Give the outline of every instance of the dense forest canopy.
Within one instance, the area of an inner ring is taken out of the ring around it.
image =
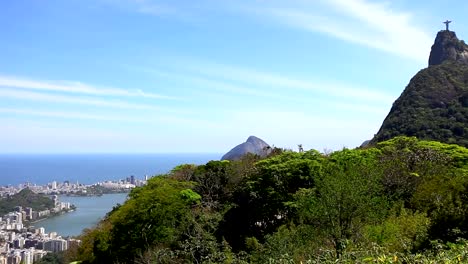
[[[406,137],[398,137],[365,149],[345,149],[328,154],[315,151],[298,152],[276,149],[265,159],[249,154],[239,161],[211,161],[204,165],[180,165],[167,174],[152,178],[147,185],[133,190],[125,203],[114,208],[98,226],[83,233],[81,247],[70,251],[67,257],[71,260],[80,260],[84,263],[301,263],[354,263],[358,262],[383,263],[421,263],[425,259],[457,261],[467,261],[468,248],[466,240],[468,236],[468,148]]]

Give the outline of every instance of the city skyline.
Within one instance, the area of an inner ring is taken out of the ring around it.
[[[87,0],[83,1],[8,1],[0,4],[0,31],[4,40],[0,45],[0,112],[2,153],[148,153],[189,152],[224,153],[253,134],[274,146],[296,149],[299,143],[306,149],[336,149],[357,147],[376,133],[388,112],[413,75],[427,66],[430,48],[438,31],[445,29],[444,21],[451,20],[450,28],[462,39],[468,37],[463,10],[468,9],[468,3],[461,1],[370,1],[366,0],[296,1],[217,1],[203,0],[195,3],[183,1],[121,0]]]

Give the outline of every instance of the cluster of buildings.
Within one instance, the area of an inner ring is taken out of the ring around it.
[[[28,183],[21,184],[17,186],[0,186],[0,197],[6,197],[10,195],[13,195],[25,188],[28,188],[36,193],[44,194],[48,195],[61,194],[79,194],[86,193],[88,186],[78,183],[79,182],[73,183],[66,181],[60,183],[56,181],[51,182],[45,185],[39,185]]]
[[[60,183],[54,181],[45,185],[38,185],[27,183],[16,186],[0,186],[0,198],[4,197],[8,197],[19,192],[24,188],[28,188],[36,193],[42,194],[51,195],[54,202],[54,208],[40,211],[36,211],[29,207],[22,208],[21,206],[17,206],[13,212],[10,212],[0,218],[0,264],[32,264],[38,261],[49,252],[57,252],[64,251],[71,247],[78,246],[82,241],[70,238],[63,238],[55,232],[46,233],[44,227],[36,228],[24,224],[43,218],[46,218],[53,214],[74,209],[73,205],[69,203],[59,201],[57,194],[74,195],[86,195],[89,189],[96,186],[115,191],[123,191],[145,185],[148,179],[146,175],[144,180],[138,180],[133,175],[125,179],[117,181],[107,181],[101,182],[91,185],[87,185],[76,183],[71,183],[67,181]]]
[[[117,190],[129,190],[133,188],[138,187],[145,185],[148,179],[148,176],[145,176],[145,179],[143,180],[136,179],[134,175],[131,176],[124,179],[116,181],[109,181],[99,182],[95,184],[95,185],[106,188],[106,189]]]
[[[28,183],[21,184],[17,186],[0,186],[0,197],[7,197],[15,194],[19,192],[24,188],[28,188],[36,193],[48,195],[55,195],[59,194],[64,195],[75,195],[79,196],[84,195],[94,195],[95,193],[89,191],[91,187],[96,187],[96,186],[105,188],[111,191],[128,191],[133,188],[138,187],[145,185],[148,179],[146,175],[144,180],[136,179],[133,175],[125,179],[114,181],[108,181],[100,182],[93,184],[89,185],[81,184],[77,182],[73,183],[69,181],[60,182],[54,181],[45,185],[39,185]]]
[[[0,221],[0,229],[15,230],[21,230],[23,227],[23,222],[28,221],[30,222],[46,218],[54,214],[71,211],[75,208],[71,203],[67,202],[60,202],[57,195],[53,195],[52,199],[54,203],[54,208],[37,211],[29,207],[24,208],[24,209],[20,206],[16,206],[15,211],[7,213]]]
[[[32,264],[42,258],[49,252],[58,252],[67,250],[70,247],[79,245],[81,241],[69,238],[65,239],[55,233],[56,232],[46,233],[43,227],[37,228],[24,226],[24,222],[32,217],[35,211],[28,208],[23,209],[18,206],[15,211],[7,214],[0,218],[0,264]],[[56,204],[60,204],[55,196]]]

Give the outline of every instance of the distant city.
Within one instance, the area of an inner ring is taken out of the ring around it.
[[[32,264],[42,258],[49,252],[58,252],[66,250],[74,244],[79,245],[82,241],[71,238],[64,239],[55,232],[47,233],[43,227],[35,228],[32,226],[27,227],[28,221],[32,220],[36,217],[48,217],[53,212],[59,212],[70,207],[70,203],[59,203],[55,196],[56,207],[51,210],[46,210],[37,212],[29,208],[17,207],[15,212],[11,212],[0,218],[0,264]]]
[[[28,188],[37,194],[54,195],[97,195],[93,191],[97,187],[105,193],[107,192],[124,191],[130,191],[131,189],[145,185],[148,179],[146,175],[144,180],[136,179],[133,175],[124,179],[113,181],[109,180],[87,185],[76,182],[65,181],[61,183],[54,181],[45,185],[37,185],[29,182],[21,184],[17,186],[7,185],[9,186],[0,186],[0,197],[7,197],[15,194],[26,188]]]
[[[14,210],[0,217],[0,264],[32,264],[42,258],[49,252],[55,253],[66,250],[71,247],[80,245],[81,241],[70,237],[64,238],[55,232],[47,233],[44,227],[34,227],[33,224],[38,221],[44,219],[60,214],[72,211],[76,209],[74,205],[67,202],[61,202],[58,195],[71,195],[82,196],[101,195],[104,193],[125,192],[137,187],[145,185],[148,179],[146,175],[144,180],[136,179],[133,175],[125,179],[114,181],[105,181],[87,185],[65,181],[61,183],[54,181],[45,185],[38,185],[30,183],[26,183],[15,186],[0,186],[0,198],[8,198],[20,192],[26,188],[37,194],[47,195],[52,199],[54,207],[43,210],[34,210],[30,207],[16,206]]]

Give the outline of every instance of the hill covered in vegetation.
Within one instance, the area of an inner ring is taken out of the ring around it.
[[[13,211],[16,206],[22,206],[23,208],[27,207],[31,207],[33,210],[38,211],[54,208],[54,202],[47,196],[34,193],[31,189],[25,188],[19,192],[9,197],[4,198],[0,199],[0,215],[3,215]]]
[[[440,31],[431,50],[428,68],[422,70],[413,77],[401,95],[394,103],[389,113],[371,144],[390,139],[396,136],[415,136],[421,139],[435,140],[447,143],[453,143],[468,147],[468,45],[458,39],[453,31]]]
[[[180,165],[167,174],[152,178],[146,186],[134,189],[125,203],[115,208],[97,227],[85,231],[81,238],[84,243],[69,254],[68,258],[86,263],[335,263],[427,263],[422,261],[438,260],[442,263],[465,263],[468,259],[468,211],[468,148],[406,137],[398,137],[365,149],[345,149],[325,155],[314,150],[299,152],[274,150],[267,158],[249,155],[238,161],[211,161],[204,165]]]

